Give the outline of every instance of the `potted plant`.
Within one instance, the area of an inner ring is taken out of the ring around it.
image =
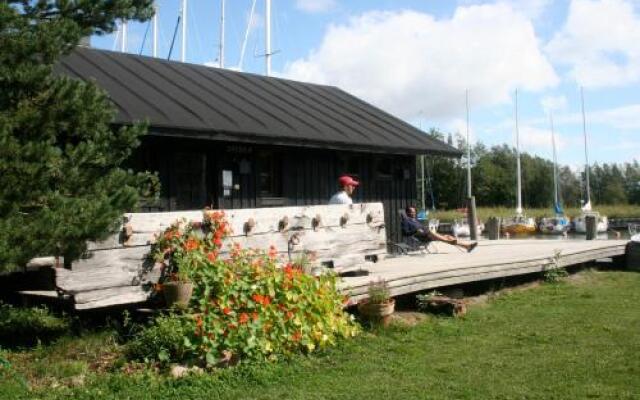
[[[162,274],[160,287],[168,307],[187,307],[193,293],[192,275],[199,258],[198,253],[201,243],[192,224],[188,224],[184,221],[177,221],[164,231],[161,236],[157,238],[151,250],[150,255],[156,263],[161,264]]]
[[[358,310],[361,315],[373,323],[380,323],[384,326],[388,325],[391,316],[395,309],[395,301],[390,295],[390,291],[386,281],[381,279],[381,280],[371,282],[368,287],[368,298],[358,304]]]

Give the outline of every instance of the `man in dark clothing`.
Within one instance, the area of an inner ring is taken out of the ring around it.
[[[433,241],[440,241],[463,248],[468,252],[471,252],[477,246],[477,242],[459,242],[456,237],[448,235],[443,235],[429,230],[416,219],[416,209],[412,206],[408,206],[405,210],[406,216],[401,223],[402,232],[404,236],[412,236],[426,243]]]

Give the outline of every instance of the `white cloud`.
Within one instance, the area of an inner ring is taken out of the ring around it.
[[[567,109],[567,98],[562,95],[557,96],[546,96],[541,99],[541,105],[545,113],[561,111]]]
[[[296,0],[295,7],[305,12],[312,13],[319,13],[328,11],[332,9],[336,6],[336,0]]]
[[[632,104],[619,107],[607,109],[591,111],[587,110],[586,117],[587,127],[594,124],[599,124],[606,125],[611,128],[621,130],[640,130],[640,104]],[[582,124],[582,113],[573,113],[562,116],[557,120],[562,123],[573,124]],[[638,141],[640,144],[640,134]]]
[[[552,156],[552,141],[550,128],[540,128],[530,125],[524,125],[519,127],[520,135],[520,143],[521,151],[538,154],[544,157],[551,158]],[[568,145],[568,140],[562,135],[555,131],[555,140],[557,152],[563,149]]]
[[[532,91],[541,90],[557,84],[558,79],[552,67],[540,50],[531,21],[505,3],[457,8],[451,19],[436,20],[432,15],[411,11],[389,12],[369,12],[351,19],[347,24],[330,26],[320,46],[303,59],[296,60],[286,65],[283,75],[293,79],[335,85],[403,118],[415,118],[422,112],[429,119],[464,115],[464,91],[469,88],[471,109],[508,102],[515,87]]]
[[[569,76],[581,85],[591,87],[617,86],[640,81],[640,16],[635,12],[633,2],[625,0],[573,0],[570,5],[567,19],[565,24],[546,46],[546,50],[554,62],[569,66]]]

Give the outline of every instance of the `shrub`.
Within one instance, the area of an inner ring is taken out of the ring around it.
[[[183,228],[170,227],[161,237],[171,237],[172,245],[155,247],[156,261],[162,261],[165,265],[188,266],[189,278],[194,284],[194,293],[189,308],[182,314],[158,320],[158,324],[139,335],[130,353],[138,358],[159,360],[159,354],[168,355],[175,361],[191,360],[210,365],[225,362],[254,359],[274,359],[281,355],[289,355],[300,351],[308,352],[334,344],[340,339],[356,335],[358,327],[351,317],[342,310],[347,299],[336,289],[337,278],[334,273],[315,277],[304,272],[304,265],[282,262],[277,259],[275,247],[267,251],[242,249],[236,244],[230,247],[228,255],[220,257],[221,242],[229,231],[223,214],[218,212],[205,212],[205,223],[201,226],[188,225]],[[177,324],[172,329],[180,332],[179,336],[163,331],[171,324]]]
[[[30,346],[42,342],[47,342],[69,332],[70,328],[70,321],[66,318],[62,318],[54,316],[45,308],[16,308],[10,305],[0,303],[0,342],[7,346]]]
[[[156,318],[153,325],[141,331],[136,335],[135,339],[128,344],[126,350],[127,356],[131,359],[141,361],[156,361],[161,363],[165,363],[174,360],[182,360],[189,357],[189,351],[184,344],[184,338],[188,336],[192,330],[189,326],[189,319],[180,313]]]

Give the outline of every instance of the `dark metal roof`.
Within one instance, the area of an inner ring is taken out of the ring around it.
[[[459,156],[459,151],[443,142],[432,138],[419,129],[335,87],[312,84],[142,56],[79,47],[69,55],[63,58],[56,67],[56,72],[86,80],[93,80],[106,91],[117,108],[116,124],[129,124],[135,121],[149,120],[151,134],[249,142],[406,154],[430,153]]]

